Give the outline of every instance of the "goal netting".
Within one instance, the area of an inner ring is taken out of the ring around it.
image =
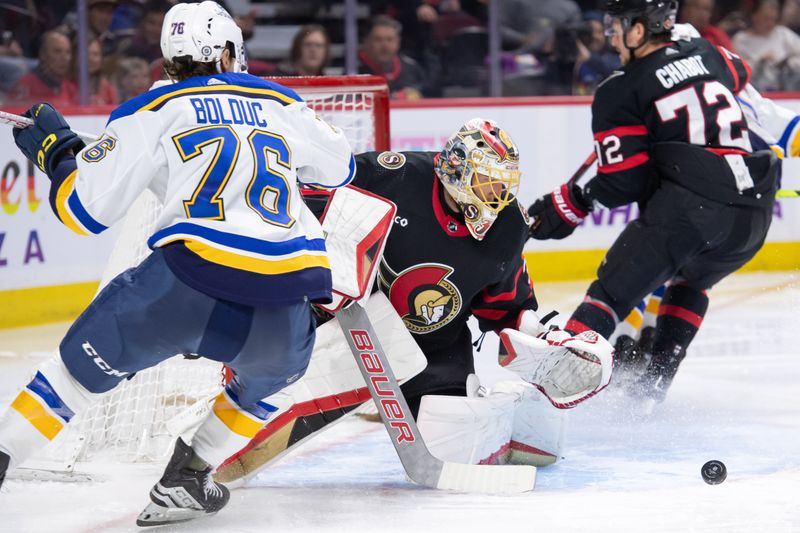
[[[98,459],[127,462],[148,462],[164,460],[169,455],[173,439],[197,419],[187,414],[198,410],[221,389],[224,381],[222,365],[203,359],[187,359],[178,355],[155,367],[138,373],[131,379],[124,381],[87,412],[76,417],[46,449],[30,463],[33,468],[71,472],[76,463]],[[274,78],[277,82],[295,89],[323,119],[344,129],[355,153],[389,149],[388,92],[384,79],[372,76],[341,76],[337,77]],[[145,192],[136,202],[127,215],[103,275],[100,287],[104,286],[119,273],[140,263],[151,252],[145,242],[153,232],[161,207],[153,193]]]

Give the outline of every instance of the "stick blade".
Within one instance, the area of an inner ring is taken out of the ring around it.
[[[464,492],[471,492],[495,494],[516,494],[535,490],[536,468],[528,465],[476,465],[445,462],[437,484],[436,488],[454,490]]]

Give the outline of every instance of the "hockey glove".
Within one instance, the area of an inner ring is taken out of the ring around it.
[[[34,163],[50,177],[63,152],[73,149],[76,153],[86,145],[70,128],[63,116],[48,103],[38,103],[22,115],[33,118],[34,124],[25,128],[14,128],[12,132],[16,144],[25,156]]]
[[[581,221],[591,210],[591,204],[584,200],[581,189],[577,186],[571,187],[567,184],[563,184],[551,193],[536,200],[528,209],[528,214],[532,217],[533,221],[530,227],[530,236],[538,240],[557,239],[562,239],[570,235]]]

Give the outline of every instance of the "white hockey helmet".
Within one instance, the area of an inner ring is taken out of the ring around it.
[[[241,30],[227,11],[214,1],[208,0],[198,3],[179,3],[172,7],[165,16],[161,34],[161,48],[164,59],[169,60],[184,57],[188,57],[197,62],[215,62],[218,72],[222,72],[220,62],[223,51],[229,41],[233,46],[233,72],[247,72],[247,63]]]
[[[435,172],[447,190],[462,210],[468,230],[475,239],[482,240],[502,209],[506,207],[516,196],[520,181],[519,158],[518,148],[505,131],[492,120],[475,118],[466,123],[450,137],[435,163]]]

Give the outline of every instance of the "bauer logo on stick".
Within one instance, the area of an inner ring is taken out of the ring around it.
[[[375,346],[367,330],[353,329],[347,331],[352,339],[355,347],[360,352],[358,360],[369,376],[369,384],[376,396],[380,397],[380,406],[391,427],[397,430],[396,439],[398,443],[415,441],[414,435],[408,422],[409,414],[405,412],[395,393],[389,384],[390,380],[378,356],[374,352]]]

